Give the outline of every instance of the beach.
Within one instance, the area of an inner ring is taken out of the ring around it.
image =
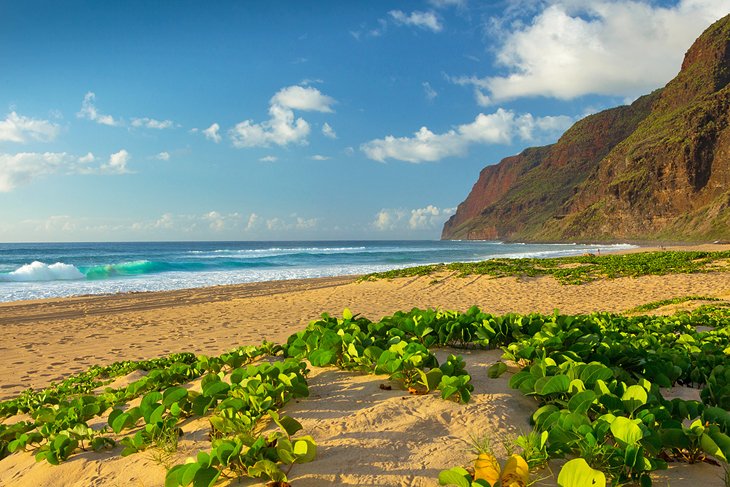
[[[463,310],[475,305],[492,314],[537,312],[574,314],[598,311],[622,312],[644,303],[690,295],[710,296],[730,302],[730,272],[723,270],[709,273],[606,279],[578,285],[562,285],[551,277],[528,278],[477,276],[458,277],[451,273],[387,280],[359,281],[353,276],[234,285],[163,292],[74,297],[0,304],[0,325],[3,329],[2,355],[7,366],[0,369],[0,399],[9,399],[28,387],[41,388],[95,364],[104,365],[117,361],[149,359],[176,352],[216,355],[239,346],[269,341],[280,343],[324,312],[339,315],[345,307],[374,320],[411,307]],[[465,406],[433,396],[412,396],[403,390],[379,388],[388,378],[311,367],[310,396],[287,405],[283,411],[300,420],[319,445],[319,457],[310,464],[296,465],[289,475],[295,485],[436,485],[439,470],[466,463],[469,434],[490,432],[504,439],[530,429],[528,421],[535,402],[508,387],[509,373],[497,380],[487,379],[485,369],[500,358],[501,351],[457,351],[464,355],[476,386],[472,402]],[[0,485],[26,486],[45,485],[83,486],[94,485],[163,485],[165,470],[161,462],[144,453],[121,458],[117,449],[107,453],[83,452],[58,467],[36,462],[30,454],[14,454],[0,461]],[[673,486],[696,484],[699,478],[706,485],[722,485],[722,468],[701,464],[675,466],[658,475],[668,478]],[[205,448],[206,420],[189,423],[174,464]],[[710,250],[726,250],[729,246],[711,245]],[[497,453],[506,453],[497,443]]]

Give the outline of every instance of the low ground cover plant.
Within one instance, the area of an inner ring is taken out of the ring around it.
[[[452,272],[461,277],[476,275],[487,275],[495,277],[529,277],[552,276],[563,284],[577,285],[603,278],[636,277],[648,275],[661,275],[683,273],[711,272],[717,270],[714,264],[730,261],[730,251],[711,252],[691,251],[663,251],[622,254],[596,255],[588,255],[554,258],[496,258],[478,262],[439,264],[411,267],[365,275],[361,280],[389,279],[403,277],[425,276],[440,272]]]
[[[316,442],[311,436],[301,435],[301,423],[278,412],[289,400],[308,396],[307,367],[329,367],[388,376],[394,383],[415,394],[439,393],[444,399],[468,403],[474,388],[462,357],[452,354],[441,364],[432,351],[436,347],[503,349],[503,360],[517,364],[521,370],[510,377],[510,386],[535,399],[534,430],[514,440],[514,453],[503,463],[482,447],[472,470],[459,466],[441,473],[442,484],[519,486],[528,484],[528,471],[544,466],[551,457],[569,459],[558,475],[559,486],[651,484],[650,473],[673,461],[726,463],[730,455],[730,307],[708,306],[667,316],[632,316],[604,313],[581,315],[508,314],[494,315],[473,307],[464,312],[414,309],[373,321],[345,310],[340,318],[325,314],[280,345],[244,346],[216,357],[179,354],[151,361],[119,363],[90,369],[40,391],[29,390],[14,399],[0,403],[0,457],[30,449],[38,460],[57,465],[82,450],[101,450],[121,445],[121,456],[152,449],[175,451],[185,421],[202,416],[210,422],[210,449],[168,470],[166,486],[210,486],[225,478],[251,477],[286,486],[290,467],[316,458]],[[701,401],[665,400],[660,389],[680,385],[699,388]],[[117,390],[107,386],[112,379],[141,368],[147,375]],[[510,368],[502,361],[489,367],[489,377],[499,377]],[[92,428],[89,422],[104,417],[105,426]],[[187,386],[200,379],[200,393]]]

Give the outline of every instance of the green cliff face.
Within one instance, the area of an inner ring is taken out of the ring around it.
[[[708,28],[688,51],[679,75],[664,88],[639,99],[631,105],[605,111],[580,120],[552,146],[530,149],[484,169],[471,192],[444,227],[442,239],[499,239],[533,241],[589,240],[593,241],[640,240],[698,241],[730,238],[730,15]]]

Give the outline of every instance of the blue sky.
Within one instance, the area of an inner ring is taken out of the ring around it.
[[[0,1],[0,241],[229,240],[438,238],[443,223],[468,193],[482,168],[526,147],[554,142],[567,127],[587,114],[624,103],[665,84],[677,73],[685,50],[709,24],[730,12],[727,0],[635,1],[526,0],[478,2],[474,0],[265,2],[143,1]]]

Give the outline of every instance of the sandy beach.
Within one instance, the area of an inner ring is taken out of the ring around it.
[[[28,387],[39,388],[96,364],[151,358],[182,351],[214,355],[244,344],[259,344],[263,339],[280,343],[323,312],[338,314],[346,307],[371,319],[416,307],[464,310],[474,304],[491,313],[565,312],[623,311],[648,302],[689,295],[705,295],[730,301],[730,272],[707,273],[601,280],[577,286],[562,285],[550,277],[522,279],[443,275],[362,282],[350,277],[262,283],[165,292],[80,297],[0,304],[0,323],[5,337],[0,347],[6,366],[0,370],[0,398],[9,399]],[[385,391],[379,388],[386,378],[313,368],[310,380],[311,397],[286,406],[285,412],[300,420],[319,445],[319,456],[313,463],[295,466],[290,475],[296,486],[337,485],[438,485],[437,478],[440,469],[465,464],[468,435],[490,433],[501,439],[529,430],[528,417],[534,408],[534,401],[507,387],[509,373],[497,380],[487,379],[484,370],[501,356],[501,351],[460,353],[464,354],[475,382],[473,401],[464,406],[432,396],[411,396],[400,390]],[[0,485],[18,486],[163,485],[165,470],[163,463],[145,453],[120,458],[116,449],[108,453],[83,452],[58,467],[36,462],[30,454],[15,454],[0,461]],[[700,479],[706,485],[722,485],[722,468],[704,464],[675,466],[659,475],[673,486],[694,485]],[[206,420],[188,423],[174,464],[205,448]],[[709,246],[720,251],[726,246]],[[654,485],[667,485],[661,479]]]

